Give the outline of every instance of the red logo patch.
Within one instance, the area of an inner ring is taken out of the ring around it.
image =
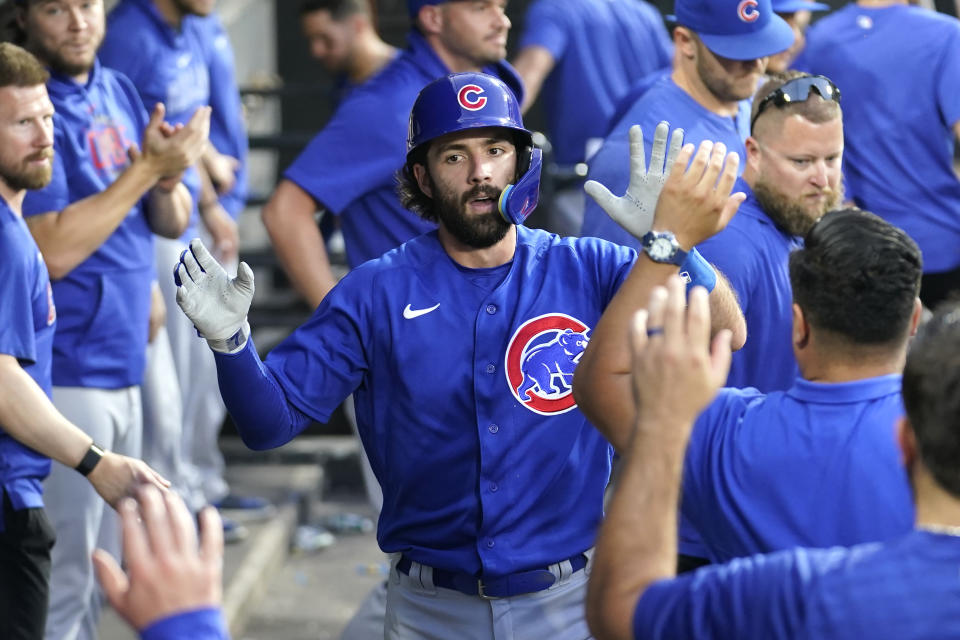
[[[555,415],[565,413],[576,406],[572,393],[573,372],[589,340],[587,336],[589,329],[583,322],[564,314],[554,313],[537,317],[527,321],[516,330],[508,345],[505,360],[505,371],[508,383],[515,398],[530,410],[541,415]]]
[[[462,108],[472,111],[476,111],[482,109],[486,104],[488,99],[482,95],[485,90],[481,87],[475,84],[469,84],[463,86],[458,93],[458,101]]]
[[[749,23],[756,21],[760,17],[760,13],[758,9],[758,0],[741,0],[737,8],[738,17],[741,21]]]

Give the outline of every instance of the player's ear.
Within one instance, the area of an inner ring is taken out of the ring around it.
[[[800,306],[795,303],[792,306],[793,319],[792,332],[792,338],[795,349],[803,349],[809,344],[810,332],[810,328],[808,323]]]
[[[675,47],[685,58],[694,58],[696,54],[695,36],[691,30],[681,26],[675,26],[673,33],[673,38]]]
[[[906,416],[902,416],[896,420],[896,438],[901,454],[901,461],[907,469],[911,469],[917,457],[917,447],[916,438],[909,420]]]
[[[442,4],[429,4],[420,8],[415,23],[425,35],[438,35],[443,31],[444,23],[444,8]]]
[[[425,165],[418,163],[414,163],[412,166],[413,175],[421,191],[428,197],[432,198],[432,182],[430,179],[429,174]]]
[[[745,140],[746,156],[746,165],[751,167],[754,172],[759,172],[761,148],[758,141],[751,135]]]

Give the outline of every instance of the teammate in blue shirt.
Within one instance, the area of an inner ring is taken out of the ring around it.
[[[786,21],[793,31],[794,35],[794,41],[790,48],[769,58],[767,69],[768,73],[780,73],[788,71],[796,58],[805,46],[806,39],[805,35],[812,17],[812,12],[828,11],[832,8],[828,5],[810,0],[772,0],[773,11]]]
[[[925,273],[920,297],[930,309],[960,287],[960,183],[953,165],[955,141],[960,134],[960,91],[956,90],[960,72],[960,20],[897,0],[874,0],[851,4],[817,22],[808,32],[806,48],[795,63],[796,68],[830,77],[844,93],[845,173],[848,195],[857,205],[870,210],[907,231],[923,251]]]
[[[413,28],[408,36],[408,47],[394,61],[366,83],[352,91],[340,105],[332,119],[285,172],[261,215],[279,258],[295,287],[312,307],[316,307],[335,282],[314,214],[320,208],[339,215],[349,266],[353,269],[435,226],[401,207],[395,192],[394,172],[404,163],[407,117],[418,92],[428,83],[453,71],[484,71],[500,78],[522,99],[522,83],[511,66],[503,60],[510,22],[505,13],[506,0],[478,0],[471,2],[436,0],[407,0]]]
[[[678,269],[680,253],[662,236],[664,269],[631,269],[637,257],[631,250],[596,239],[566,239],[518,225],[536,205],[541,159],[521,121],[517,99],[504,83],[484,74],[464,73],[434,81],[422,91],[411,113],[408,161],[400,181],[405,205],[440,224],[437,231],[422,235],[350,272],[323,301],[310,320],[261,362],[249,338],[246,316],[253,290],[252,272],[243,264],[232,281],[196,240],[175,270],[180,305],[215,351],[223,395],[247,445],[257,449],[279,446],[292,438],[313,419],[324,421],[348,393],[354,392],[361,437],[385,495],[377,533],[380,547],[395,556],[387,593],[386,638],[407,637],[413,630],[432,637],[586,637],[581,609],[587,564],[613,451],[577,410],[570,386],[575,365],[603,308],[628,275],[648,288]],[[690,172],[674,177],[667,209],[714,231],[721,217],[703,192],[731,188],[737,163],[730,163],[716,187],[723,157],[718,149],[706,173],[708,150],[701,150]],[[713,294],[735,305],[729,289],[719,280]],[[655,206],[657,187],[634,202]],[[688,145],[676,160],[686,164],[694,150]],[[666,131],[659,149],[662,163]]]
[[[897,440],[916,503],[915,529],[888,541],[826,550],[793,549],[770,555],[757,555],[674,578],[672,559],[676,544],[674,529],[686,443],[698,411],[708,405],[725,377],[726,350],[722,342],[709,346],[709,312],[702,293],[693,293],[686,314],[682,282],[672,282],[669,297],[660,290],[650,302],[648,318],[638,314],[633,334],[637,416],[629,450],[597,544],[587,600],[587,615],[596,640],[691,638],[706,640],[727,638],[929,640],[960,637],[960,484],[956,470],[960,467],[960,397],[955,391],[960,382],[960,310],[955,306],[942,310],[920,329],[907,354],[902,387],[907,416],[886,427],[888,438]],[[819,489],[822,497],[837,488],[828,484]]]
[[[554,160],[562,171],[573,177],[575,165],[584,162],[607,133],[615,106],[637,78],[669,66],[674,50],[659,10],[646,1],[612,2],[605,0],[536,0],[527,11],[518,53],[512,62],[524,82],[526,93],[523,104],[524,112],[542,95]],[[562,235],[578,235],[582,223],[584,200],[581,178],[554,196],[554,219],[548,222],[550,229]]]
[[[810,227],[827,211],[834,209],[842,199],[841,166],[844,139],[838,91],[829,79],[793,72],[775,77],[762,86],[753,102],[753,132],[746,142],[746,168],[735,189],[748,195],[728,227],[698,247],[699,252],[725,275],[736,292],[747,322],[748,338],[744,348],[734,354],[727,386],[738,388],[753,387],[763,392],[789,389],[798,374],[791,341],[792,319],[788,259],[790,252],[798,248]]]
[[[0,177],[0,300],[0,417],[0,568],[0,637],[9,640],[36,640],[43,637],[48,603],[48,585],[54,533],[43,509],[42,484],[51,469],[51,458],[86,475],[94,490],[112,505],[140,482],[165,483],[143,463],[93,446],[92,438],[65,418],[50,402],[52,346],[58,316],[45,263],[20,213],[26,190],[43,188],[50,180],[53,168],[54,110],[44,85],[49,75],[32,55],[15,45],[4,43],[0,45]]]
[[[164,105],[156,105],[149,114],[129,79],[100,65],[95,55],[105,30],[103,3],[68,0],[52,3],[33,0],[17,5],[26,47],[52,70],[47,88],[56,110],[52,181],[43,189],[27,193],[22,211],[48,266],[59,316],[53,347],[53,400],[58,409],[103,447],[139,457],[142,431],[140,386],[143,380],[153,266],[154,234],[177,238],[185,229],[191,208],[190,194],[180,181],[181,172],[198,158],[207,141],[209,109],[199,109],[179,131],[164,121]],[[65,532],[53,551],[50,613],[46,624],[49,637],[92,637],[99,603],[95,597],[90,555],[102,531],[107,537],[115,533],[114,518],[91,488],[77,481],[71,470],[54,467],[45,484],[48,512],[57,532]]]
[[[608,186],[614,193],[622,193],[627,185],[628,129],[638,123],[644,131],[652,131],[658,122],[667,120],[674,126],[684,128],[684,139],[695,144],[705,140],[718,141],[745,158],[744,142],[749,132],[749,102],[765,69],[767,56],[787,49],[793,41],[793,34],[789,26],[774,13],[769,0],[676,0],[673,39],[676,51],[672,72],[661,76],[641,94],[639,99],[612,128],[600,149],[590,162],[588,177]],[[587,201],[581,235],[599,237],[639,249],[639,242],[610,219],[595,202]]]

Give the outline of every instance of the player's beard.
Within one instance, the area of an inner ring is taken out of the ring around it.
[[[45,167],[39,167],[31,168],[24,166],[13,168],[0,165],[0,176],[11,190],[15,191],[26,190],[38,190],[44,188],[50,181],[52,173],[52,162]],[[30,161],[48,158],[52,161],[53,155],[53,149],[46,149],[24,159],[21,164],[25,165]]]
[[[478,249],[489,248],[504,238],[511,225],[500,214],[496,206],[502,190],[490,185],[478,185],[461,195],[438,189],[434,183],[434,212],[447,231],[465,245]],[[487,213],[477,215],[467,213],[467,202],[478,197],[489,197],[494,204],[494,209]]]
[[[32,52],[45,63],[55,72],[62,75],[73,77],[87,73],[92,69],[96,55],[96,51],[99,47],[99,43],[93,50],[89,57],[85,59],[68,59],[57,50],[44,47],[42,43],[38,42],[32,46]]]
[[[842,199],[843,193],[842,184],[835,190],[825,186],[823,191],[826,197],[821,206],[813,210],[809,205],[805,206],[800,199],[790,198],[767,181],[762,176],[757,178],[752,188],[755,197],[763,210],[781,230],[793,236],[804,237],[814,225],[825,213],[834,209]]]

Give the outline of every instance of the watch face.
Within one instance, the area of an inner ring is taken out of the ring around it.
[[[673,252],[673,248],[672,244],[668,238],[656,238],[651,244],[649,248],[649,255],[656,260],[659,259],[661,260],[669,258]]]

